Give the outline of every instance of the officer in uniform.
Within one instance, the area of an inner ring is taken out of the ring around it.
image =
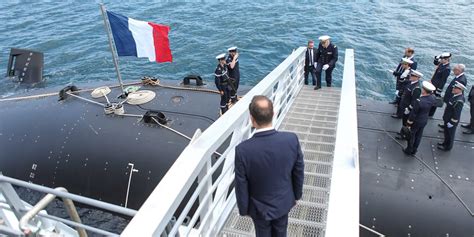
[[[427,81],[423,81],[422,86],[422,93],[420,98],[416,99],[413,105],[413,108],[410,112],[408,117],[406,126],[410,129],[410,135],[407,142],[407,147],[402,151],[408,155],[412,155],[416,154],[419,145],[423,134],[424,127],[426,126],[428,119],[428,114],[431,108],[435,102],[435,97],[431,94],[436,88],[431,83]]]
[[[468,100],[470,104],[470,124],[460,125],[464,128],[468,129],[467,131],[463,131],[463,134],[474,134],[474,86],[472,86],[468,96]]]
[[[305,58],[304,77],[304,84],[308,86],[308,74],[311,74],[312,80],[312,85],[316,87],[316,78],[315,69],[316,71],[315,65],[317,64],[316,55],[316,51],[314,48],[314,41],[309,39],[307,49],[305,54]]]
[[[462,110],[465,100],[463,95],[463,91],[467,88],[461,83],[457,81],[454,86],[452,91],[453,95],[447,104],[443,115],[444,127],[445,127],[444,132],[444,141],[439,143],[438,144],[438,149],[448,151],[452,149],[453,145],[456,128],[460,120]]]
[[[465,86],[467,85],[467,80],[464,74],[465,66],[464,64],[458,64],[453,67],[453,72],[455,76],[448,86],[446,90],[443,98],[443,102],[447,104],[449,102],[453,95],[452,92],[452,90],[456,82],[459,82]],[[439,127],[444,128],[444,125],[442,124],[438,124]]]
[[[421,94],[421,90],[419,85],[419,81],[423,74],[418,71],[414,70],[410,70],[410,80],[409,78],[410,83],[404,89],[399,106],[398,105],[396,114],[392,114],[393,119],[394,118],[399,118],[397,119],[403,118],[402,126],[406,126],[406,121],[410,112],[413,108],[413,105],[415,101],[419,98]]]
[[[228,50],[229,54],[226,60],[226,62],[228,70],[229,77],[232,78],[233,86],[233,87],[230,93],[230,98],[232,103],[235,104],[238,100],[237,96],[237,92],[239,85],[240,79],[239,62],[238,57],[239,59],[239,54],[237,51],[237,47],[233,46],[235,47],[230,47]]]
[[[403,56],[399,64],[392,74],[395,76],[396,80],[396,91],[397,89],[396,98],[389,104],[399,104],[402,92],[402,85],[405,80],[404,80],[407,75],[403,73],[407,70],[406,64],[408,63],[409,65],[408,69],[412,69],[416,70],[417,68],[417,63],[414,59],[414,49],[410,48],[406,48]]]
[[[332,78],[332,72],[336,65],[336,61],[338,60],[338,51],[337,47],[330,42],[330,37],[326,35],[323,36],[319,37],[320,42],[316,54],[316,71],[315,71],[317,79],[317,84],[314,89],[316,90],[321,88],[321,78],[322,70],[326,71],[326,85],[331,88]]]
[[[224,53],[217,56],[216,57],[219,63],[216,68],[215,71],[215,82],[217,89],[218,89],[221,96],[220,106],[221,114],[223,115],[228,109],[228,104],[230,96],[230,91],[231,89],[227,66],[226,63],[225,55]]]
[[[437,98],[437,100],[441,100],[441,94],[448,77],[451,71],[449,63],[451,55],[450,53],[444,53],[436,57],[439,60],[435,60],[435,64],[438,63],[436,67],[435,73],[434,73],[430,82],[436,87],[434,94]],[[437,106],[433,106],[431,110],[430,111],[429,116],[432,117],[436,111]]]
[[[397,79],[396,85],[397,95],[394,101],[390,102],[390,104],[395,104],[399,106],[402,94],[406,86],[410,85],[409,77],[410,79],[410,74],[411,66],[414,62],[407,58],[402,58],[401,67],[399,70],[403,71],[396,77]]]

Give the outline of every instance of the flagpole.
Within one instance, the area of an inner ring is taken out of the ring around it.
[[[106,14],[105,6],[101,3],[100,2],[100,7],[104,21],[104,23],[108,37],[109,44],[111,52],[112,52],[113,60],[117,75],[119,83],[121,87],[123,95],[126,96],[121,76],[118,63],[116,48],[114,47],[113,40],[113,36],[112,36],[110,24],[108,18]]]

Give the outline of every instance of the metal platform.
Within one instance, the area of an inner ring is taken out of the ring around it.
[[[341,92],[340,88],[329,88],[325,87],[317,91],[313,90],[314,87],[304,86],[299,93],[283,121],[279,130],[294,132],[298,135],[304,155],[305,169],[304,187],[302,200],[289,212],[288,236],[324,236],[327,217],[333,158],[336,138],[336,131],[340,97]],[[219,236],[225,236],[229,237],[238,236],[255,236],[252,220],[248,217],[239,216],[237,207],[235,207]]]

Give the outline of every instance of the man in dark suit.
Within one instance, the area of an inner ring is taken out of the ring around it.
[[[240,215],[252,217],[257,237],[266,236],[287,236],[288,214],[291,209],[302,196],[302,192],[304,176],[304,161],[298,138],[295,134],[286,132],[279,132],[272,128],[273,110],[272,102],[266,96],[255,96],[249,106],[251,122],[256,129],[254,136],[235,147],[235,186],[237,203]]]
[[[332,80],[332,72],[336,65],[338,58],[338,48],[330,42],[330,37],[326,35],[323,36],[319,37],[320,42],[318,48],[316,55],[316,60],[317,64],[316,68],[317,86],[313,89],[317,90],[321,88],[321,74],[324,69],[326,76],[326,85],[331,88]]]
[[[461,83],[457,81],[454,86],[452,91],[453,95],[450,100],[447,104],[443,115],[444,127],[444,141],[439,143],[437,148],[441,150],[448,151],[452,149],[455,135],[456,128],[460,120],[461,114],[465,99],[462,92],[467,88]]]
[[[422,84],[422,93],[420,97],[414,101],[413,108],[410,112],[407,121],[406,126],[410,127],[410,136],[407,142],[407,148],[403,149],[403,152],[408,155],[412,155],[416,154],[418,146],[420,144],[424,128],[426,126],[428,119],[428,114],[431,108],[435,102],[435,97],[431,94],[436,88],[429,81],[424,81]]]
[[[308,85],[308,74],[311,74],[312,80],[312,85],[315,86],[316,84],[316,79],[315,68],[317,60],[316,59],[316,51],[314,48],[314,41],[309,39],[307,49],[305,54],[305,58],[304,77],[304,81],[305,85]]]
[[[470,91],[468,95],[468,100],[470,104],[470,116],[471,116],[469,124],[461,125],[464,128],[468,129],[467,131],[463,131],[463,134],[474,134],[474,86],[472,86]]]

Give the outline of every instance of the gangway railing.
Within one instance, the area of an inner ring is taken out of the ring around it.
[[[0,192],[6,200],[5,205],[0,205],[0,210],[5,209],[11,211],[16,217],[23,228],[26,227],[25,222],[33,217],[45,218],[51,220],[77,228],[86,230],[100,235],[109,236],[118,236],[118,234],[107,231],[80,223],[49,215],[46,215],[27,208],[22,201],[14,189],[13,186],[21,187],[48,194],[47,197],[52,197],[51,195],[60,197],[64,200],[74,201],[114,213],[133,217],[138,211],[131,209],[85,197],[78,195],[66,192],[62,189],[54,189],[31,183],[5,176],[0,173]],[[2,233],[15,236],[23,236],[24,233],[16,229],[0,226],[0,236]],[[35,215],[30,215],[29,211],[34,211]],[[23,217],[23,223],[21,220]]]
[[[154,190],[122,233],[122,236],[174,236],[178,234],[185,236],[216,236],[235,204],[235,194],[232,188],[234,173],[234,150],[236,145],[252,136],[253,132],[249,119],[248,106],[254,95],[265,95],[273,101],[275,114],[273,125],[278,128],[303,84],[305,46],[297,49],[250,91],[234,106],[201,134],[196,134]],[[212,154],[219,149],[225,149],[220,158],[214,159]]]

